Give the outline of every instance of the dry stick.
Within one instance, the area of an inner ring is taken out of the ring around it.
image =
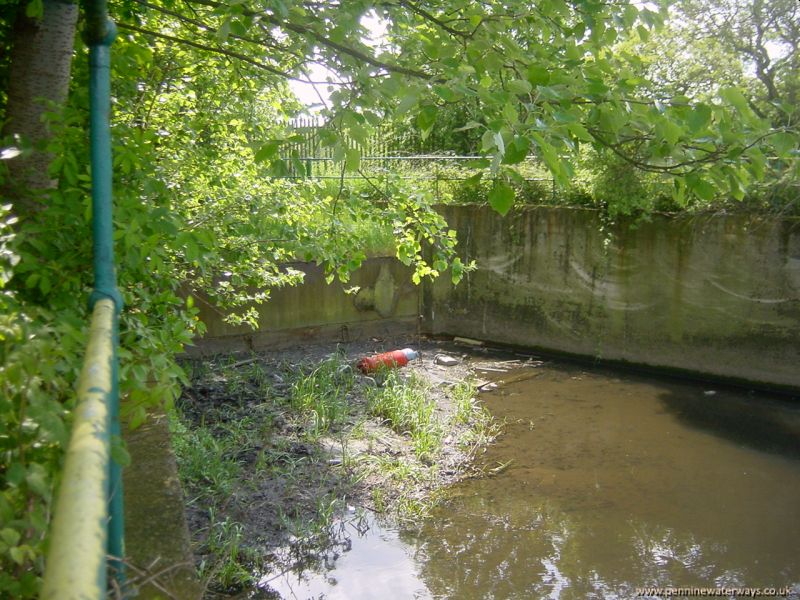
[[[260,360],[260,357],[252,357],[254,358],[245,359],[234,363],[228,366],[231,368],[235,368],[255,362]]]
[[[157,579],[174,570],[185,567],[193,567],[192,563],[187,561],[169,565],[154,573],[150,573],[150,570],[158,563],[159,559],[157,557],[149,566],[143,569],[138,567],[127,560],[122,561],[127,569],[136,573],[136,577],[129,579],[128,583],[137,586],[152,585],[168,597],[174,600],[178,598],[157,581]],[[112,578],[112,583],[114,598],[123,598],[123,594],[116,579]]]

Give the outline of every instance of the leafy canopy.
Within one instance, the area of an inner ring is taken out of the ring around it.
[[[637,168],[674,177],[674,197],[682,203],[689,193],[703,199],[719,193],[742,197],[753,179],[762,177],[770,160],[791,161],[795,173],[797,140],[790,124],[776,125],[748,101],[748,92],[735,82],[702,99],[687,96],[648,78],[637,55],[620,50],[620,44],[633,36],[646,41],[668,16],[666,2],[640,4],[626,1],[562,0],[466,3],[454,0],[434,2],[267,2],[192,0],[182,3],[134,1],[120,27],[181,45],[179,39],[226,55],[263,73],[307,80],[312,63],[322,63],[336,73],[327,113],[331,133],[324,139],[349,170],[358,171],[359,160],[351,145],[366,137],[368,129],[381,121],[411,115],[423,135],[437,127],[439,114],[455,104],[470,108],[461,127],[479,130],[481,152],[497,189],[489,196],[493,206],[503,213],[509,208],[507,186],[520,178],[515,166],[531,155],[541,160],[563,186],[573,174],[571,159],[584,144],[610,152]],[[281,169],[275,140],[263,140],[255,155]],[[378,18],[387,31],[379,43],[369,40],[364,17]],[[170,18],[160,26],[140,25],[155,12]]]

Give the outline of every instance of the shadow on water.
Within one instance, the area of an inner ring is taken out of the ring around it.
[[[772,397],[751,391],[746,393],[739,390],[717,390],[707,389],[701,393],[687,393],[687,389],[670,386],[659,397],[668,412],[686,426],[711,433],[739,445],[747,446],[756,450],[800,459],[800,398]]]

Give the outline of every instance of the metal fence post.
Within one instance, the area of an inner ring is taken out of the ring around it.
[[[124,522],[121,468],[111,457],[110,447],[113,439],[120,436],[118,376],[118,318],[123,302],[116,284],[113,245],[111,136],[110,131],[110,46],[116,34],[116,27],[109,19],[105,0],[87,0],[84,7],[86,19],[85,37],[89,50],[90,72],[90,123],[94,289],[89,300],[92,313],[89,341],[78,386],[78,405],[65,463],[63,478],[56,503],[41,597],[63,599],[106,598],[107,568],[113,569],[120,588],[124,590]]]

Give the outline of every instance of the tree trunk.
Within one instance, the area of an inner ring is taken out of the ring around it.
[[[15,213],[20,217],[29,216],[42,208],[43,194],[57,184],[46,173],[53,157],[44,150],[50,134],[43,113],[63,106],[66,100],[69,86],[78,8],[76,4],[64,3],[53,0],[44,0],[42,19],[32,19],[24,15],[25,2],[21,3],[20,10],[12,31],[6,118],[2,134],[15,136],[30,151],[8,161],[9,179],[4,191],[13,204]]]

